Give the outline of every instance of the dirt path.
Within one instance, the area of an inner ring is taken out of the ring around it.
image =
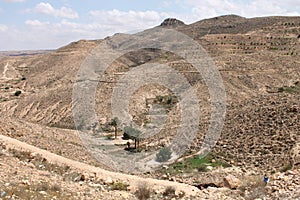
[[[10,80],[11,79],[7,77],[7,73],[9,64],[7,63],[4,67],[2,74],[2,79]]]
[[[129,183],[131,187],[137,188],[141,184],[146,183],[151,189],[161,191],[165,189],[166,187],[170,186],[174,187],[178,191],[182,191],[188,196],[196,196],[197,192],[202,192],[196,187],[181,183],[176,182],[172,182],[164,180],[160,180],[148,178],[143,178],[136,176],[114,172],[104,170],[100,168],[76,161],[54,154],[50,152],[33,146],[28,144],[6,136],[0,135],[0,142],[5,144],[5,147],[22,151],[27,151],[40,154],[42,157],[46,158],[48,162],[51,162],[60,165],[66,165],[82,173],[86,173],[91,174],[95,173],[98,178],[105,180],[110,177],[113,180],[117,180]]]

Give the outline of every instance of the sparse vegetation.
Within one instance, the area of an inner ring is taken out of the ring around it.
[[[19,96],[22,92],[19,90],[14,93],[15,96]]]
[[[115,140],[117,138],[118,126],[120,124],[120,120],[116,117],[115,117],[111,120],[110,125],[114,127],[115,135]]]
[[[52,199],[50,198],[56,196],[57,199],[64,199],[69,200],[74,199],[75,193],[71,191],[62,191],[60,186],[55,184],[55,185],[50,184],[52,183],[46,182],[41,182],[39,183],[35,183],[30,185],[26,185],[22,183],[18,183],[12,186],[2,187],[1,190],[6,192],[6,197],[12,197],[12,196],[21,198],[22,199],[32,199],[34,196],[34,199]]]
[[[156,98],[154,102],[155,103],[159,104],[165,107],[168,113],[169,110],[170,111],[173,106],[178,102],[178,98],[175,96],[171,95],[159,96],[161,95],[157,96],[156,97]]]
[[[242,192],[242,197],[243,195],[245,199],[250,200],[260,198],[262,198],[266,196],[265,184],[261,176],[251,176],[247,177],[243,177],[242,181],[242,185],[237,189]]]
[[[109,134],[110,135],[106,135],[105,138],[108,140],[113,140],[113,135]]]
[[[141,133],[142,135],[141,131],[132,127],[125,127],[124,130],[123,139],[133,139],[135,142],[135,146],[134,148],[138,150],[139,150],[139,144],[141,137]]]
[[[293,168],[291,164],[292,163],[287,163],[281,170],[280,168],[280,172],[285,172],[292,169]]]
[[[205,172],[209,171],[206,165],[200,165],[198,169],[199,172]]]
[[[163,196],[171,197],[169,198],[175,197],[175,195],[176,189],[174,187],[170,186],[168,186],[163,193]]]
[[[292,93],[299,93],[300,91],[300,87],[298,86],[294,86],[286,87],[288,86],[284,87],[280,87],[278,88],[278,92],[283,93],[281,92]]]
[[[111,185],[111,189],[114,190],[123,190],[127,191],[127,190],[129,186],[128,184],[121,182],[115,182]]]
[[[145,183],[140,183],[142,184],[139,184],[138,188],[135,193],[135,196],[140,200],[146,200],[150,198],[151,196],[151,190],[149,186]]]
[[[172,152],[171,151],[168,147],[163,147],[156,155],[156,161],[159,162],[167,162],[171,157]]]
[[[191,86],[199,100],[199,107],[203,107],[196,137],[192,142],[186,159],[170,165],[165,164],[160,171],[143,175],[139,178],[148,177],[174,181],[175,188],[170,186],[163,191],[159,185],[151,184],[154,188],[141,184],[135,194],[138,199],[180,199],[178,183],[183,182],[197,187],[210,197],[223,190],[223,174],[232,174],[242,181],[242,186],[228,187],[225,198],[237,193],[242,199],[286,199],[280,195],[287,195],[294,199],[300,198],[300,195],[292,197],[292,193],[296,191],[299,184],[299,151],[293,147],[298,143],[299,123],[299,104],[300,84],[290,82],[299,80],[298,66],[299,44],[299,18],[286,18],[282,17],[253,19],[222,16],[218,18],[205,20],[199,23],[175,28],[194,38],[211,55],[223,77],[228,98],[226,104],[227,112],[222,134],[210,154],[205,157],[189,157],[200,149],[203,139],[216,139],[206,136],[205,131],[219,123],[209,118],[215,113],[211,106],[220,104],[209,97],[211,92],[207,86],[207,81],[191,62],[185,61],[188,53],[198,53],[192,49],[178,55],[157,49],[144,49],[124,54],[105,71],[95,97],[96,109],[100,127],[89,123],[84,112],[81,119],[77,122],[79,130],[90,130],[87,140],[93,143],[85,145],[94,153],[102,152],[114,157],[126,155],[138,157],[147,161],[149,155],[158,162],[166,162],[170,160],[172,152],[166,147],[181,126],[182,112],[176,96],[165,86],[154,83],[141,87],[134,92],[129,104],[130,114],[135,123],[149,129],[158,127],[154,120],[164,118],[165,125],[158,134],[144,140],[142,131],[126,126],[123,139],[133,139],[128,141],[113,140],[121,136],[118,118],[109,119],[111,102],[107,94],[112,94],[113,88],[119,82],[120,78],[135,67],[148,62],[165,64],[181,74]],[[103,167],[103,163],[96,163],[83,146],[80,139],[74,130],[66,130],[66,128],[75,129],[72,120],[72,108],[76,108],[81,98],[71,98],[72,93],[70,87],[82,84],[73,79],[89,51],[103,42],[97,41],[85,41],[66,46],[48,55],[31,55],[27,60],[26,55],[5,57],[1,63],[2,68],[6,65],[0,83],[0,93],[1,113],[4,117],[0,121],[1,134],[14,138],[54,153],[79,161],[78,166],[84,163]],[[27,199],[97,199],[92,194],[101,195],[100,199],[118,199],[109,195],[129,195],[127,182],[136,181],[131,179],[125,179],[119,174],[106,181],[105,173],[90,174],[90,167],[83,168],[89,173],[83,175],[81,170],[69,169],[65,163],[55,164],[49,154],[40,155],[23,151],[1,150],[0,146],[1,168],[0,199],[3,191],[6,199],[15,199],[10,195],[17,195],[16,199],[22,198]],[[262,176],[240,177],[245,174],[258,174],[262,171],[272,175],[265,188]],[[109,42],[109,47],[115,48],[114,38],[123,39],[121,34],[102,40]],[[116,165],[125,171],[126,163],[117,163],[107,162],[108,168]],[[237,166],[229,169],[222,169],[230,166],[227,162]],[[194,54],[195,60],[202,54]],[[173,77],[166,74],[166,80]],[[153,155],[154,150],[159,153]]]
[[[70,167],[68,166],[60,166],[56,164],[50,163],[44,158],[42,156],[38,155],[34,155],[27,151],[20,151],[12,149],[10,151],[14,157],[18,158],[19,160],[29,162],[33,164],[37,169],[42,170],[50,171],[57,174],[62,175],[64,176],[70,169]]]
[[[202,158],[198,156],[196,156],[192,158],[187,159],[182,162],[171,164],[168,169],[165,170],[166,173],[174,174],[183,173],[190,173],[194,171],[195,170],[200,172],[204,172],[208,171],[207,168],[208,166],[215,167],[230,167],[231,165],[216,159],[212,154],[208,154],[208,155]]]

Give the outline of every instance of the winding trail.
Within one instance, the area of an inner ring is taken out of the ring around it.
[[[83,163],[66,158],[28,144],[20,141],[0,134],[0,142],[5,144],[7,148],[13,149],[21,151],[28,151],[32,153],[36,153],[47,159],[48,162],[54,163],[61,166],[66,165],[82,173],[94,174],[101,179],[106,180],[109,176],[113,180],[117,180],[129,183],[132,187],[137,188],[141,184],[145,183],[152,189],[161,191],[165,189],[166,187],[170,186],[174,187],[178,191],[182,191],[188,196],[196,196],[197,192],[202,192],[197,188],[193,186],[187,184],[163,180],[159,180],[150,178],[144,178],[137,176],[108,171],[100,168]]]
[[[10,80],[11,79],[7,77],[7,73],[9,64],[7,63],[4,67],[2,74],[2,79]]]

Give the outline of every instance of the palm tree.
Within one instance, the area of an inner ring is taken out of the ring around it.
[[[117,132],[118,126],[120,122],[118,118],[116,117],[115,117],[111,120],[110,125],[114,127],[115,135],[115,140],[117,137]]]
[[[131,139],[133,139],[135,142],[135,149],[137,149],[138,151],[139,147],[139,143],[141,138],[141,133],[143,133],[139,130],[128,126],[124,128],[124,138]]]

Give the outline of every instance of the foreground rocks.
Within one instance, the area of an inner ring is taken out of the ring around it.
[[[297,146],[300,142],[299,140],[300,122],[299,112],[300,108],[299,99],[299,95],[293,94],[272,94],[241,102],[237,104],[232,104],[228,109],[223,132],[214,150],[218,156],[228,162],[234,161],[233,165],[243,167],[263,173],[268,172],[274,172],[288,169],[293,167],[293,165],[299,162],[299,151]]]
[[[224,185],[229,188],[232,189],[236,189],[241,185],[241,181],[239,179],[232,175],[229,175],[225,177],[224,180]]]
[[[277,173],[272,176],[272,180],[266,187],[267,193],[272,197],[275,199],[300,199],[300,170],[298,169],[296,170],[291,170],[284,173]]]

